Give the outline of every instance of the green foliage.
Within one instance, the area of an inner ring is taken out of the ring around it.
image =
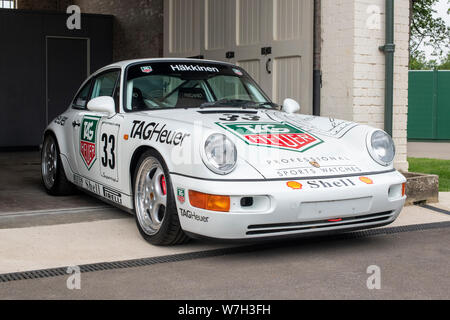
[[[440,70],[450,70],[450,53],[448,53],[446,58],[440,63],[433,59],[431,60],[427,60],[424,53],[423,52],[419,52],[415,57],[411,55],[410,60],[410,64],[409,69],[412,70],[431,70],[435,69]]]
[[[410,58],[410,64],[409,69],[412,70],[430,70],[434,68],[426,58],[424,53],[419,51],[418,53],[417,51],[413,53],[415,54],[414,56],[412,52]]]
[[[432,8],[440,0],[410,0],[412,10],[411,18],[410,53],[410,66],[413,70],[432,69],[437,66],[436,60],[444,60],[443,54],[450,49],[450,26],[447,26],[445,22],[442,18],[433,16],[437,12]],[[427,62],[423,53],[420,49],[421,44],[427,47],[429,47],[433,50],[433,54],[437,59]],[[447,14],[450,14],[450,0],[447,0],[449,7]]]
[[[441,64],[437,66],[437,69],[442,70],[450,70],[450,53],[448,53],[446,58]]]
[[[450,160],[427,159],[417,158],[408,158],[409,166],[409,171],[412,172],[434,174],[439,176],[439,191],[446,192],[450,191]]]

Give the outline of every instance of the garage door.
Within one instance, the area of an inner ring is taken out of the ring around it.
[[[208,59],[231,62],[240,65],[252,75],[275,102],[280,103],[286,98],[293,98],[301,103],[303,113],[312,114],[313,42],[313,0],[169,0],[165,2],[165,57],[188,57],[201,56]]]

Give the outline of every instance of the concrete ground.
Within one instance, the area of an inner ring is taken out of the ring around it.
[[[170,255],[181,253],[202,251],[231,246],[230,244],[216,243],[208,241],[193,241],[187,245],[172,247],[158,247],[150,245],[144,241],[138,232],[133,216],[113,209],[101,212],[104,216],[97,220],[91,217],[92,212],[84,214],[88,221],[67,221],[68,217],[74,215],[82,219],[79,213],[65,214],[57,220],[55,216],[36,218],[34,225],[23,225],[22,221],[8,221],[10,228],[0,229],[0,274],[92,263],[107,262]],[[415,206],[404,208],[398,219],[391,226],[400,226],[450,221],[450,215]],[[0,225],[4,224],[5,219],[0,217]]]
[[[450,254],[446,244],[449,240],[448,228],[371,237],[357,240],[323,241],[317,244],[299,242],[285,242],[276,249],[260,252],[162,264],[138,268],[97,272],[82,275],[82,291],[69,291],[65,285],[66,277],[61,277],[0,283],[0,299],[31,298],[98,298],[178,298],[182,299],[213,298],[233,299],[338,298],[450,298],[448,287]],[[61,198],[54,198],[47,195],[40,185],[39,167],[35,154],[0,154],[0,177],[9,183],[1,184],[0,201],[0,274],[77,265],[173,255],[181,253],[200,252],[237,245],[200,241],[193,241],[186,245],[175,247],[154,247],[145,242],[139,234],[131,215],[110,207],[84,194]],[[406,207],[391,227],[450,221],[450,193],[442,193],[440,203],[434,206],[444,210],[440,212],[416,206]],[[370,291],[365,286],[367,266],[374,264],[380,266],[384,275],[383,290],[378,292]]]
[[[439,195],[439,203],[438,205],[442,206],[444,209],[447,208],[450,210],[450,192],[440,192]]]
[[[0,190],[0,216],[4,214],[10,214],[14,212],[55,209],[63,209],[72,208],[105,206],[104,203],[93,198],[81,195],[66,197],[51,197],[46,193],[41,181],[40,168],[40,157],[38,152],[0,153]]]
[[[273,299],[278,300],[303,299],[450,299],[450,250],[447,245],[450,241],[450,234],[447,228],[371,237],[361,239],[330,241],[303,244],[299,242],[287,245],[280,244],[275,249],[187,261],[158,264],[144,267],[86,273],[81,274],[80,282],[81,290],[68,290],[66,284],[68,276],[0,283],[0,299],[194,299],[231,299],[235,300],[258,299]],[[369,266],[377,266],[380,271],[380,290],[369,290],[366,283],[371,275],[367,271]]]
[[[450,143],[430,142],[408,142],[407,149],[408,157],[421,158],[428,158],[439,159],[450,160]]]

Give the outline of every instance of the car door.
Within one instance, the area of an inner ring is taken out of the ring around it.
[[[110,180],[104,177],[109,177],[113,182],[117,169],[116,165],[117,161],[115,151],[117,147],[118,130],[115,130],[115,116],[110,116],[103,113],[95,112],[91,111],[86,108],[78,113],[73,125],[73,139],[77,142],[75,146],[75,156],[77,164],[77,170],[80,175],[85,178],[83,187],[88,190],[99,195],[104,196],[103,185]],[[102,96],[109,96],[115,98],[116,92],[116,87],[119,81],[120,73],[120,69],[112,69],[105,71],[93,78],[92,83],[89,100]],[[105,152],[110,153],[105,156]]]
[[[65,132],[64,137],[64,143],[65,147],[61,151],[66,157],[69,163],[70,167],[74,173],[78,173],[77,155],[79,151],[78,145],[79,143],[79,130],[81,114],[85,112],[88,100],[91,92],[92,80],[89,80],[82,86],[75,96],[69,109],[61,116],[57,119],[61,123],[64,121],[63,127]],[[73,180],[71,176],[69,180]]]

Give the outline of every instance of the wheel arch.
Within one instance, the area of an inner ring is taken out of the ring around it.
[[[52,129],[46,129],[44,132],[43,136],[43,140],[42,140],[43,142],[48,135],[52,135],[55,139],[57,143],[58,141],[56,140],[58,140],[55,133]]]
[[[51,136],[53,137],[55,141],[59,152],[61,151],[60,146],[57,135],[56,134],[53,129],[46,129],[44,132],[41,147],[41,152],[43,147],[45,139],[49,136]]]
[[[131,158],[130,163],[129,171],[130,177],[130,185],[131,189],[129,190],[133,191],[133,185],[134,173],[136,169],[139,160],[142,155],[143,154],[147,151],[152,150],[158,153],[164,161],[166,161],[165,160],[161,153],[155,148],[151,146],[147,145],[142,145],[135,149]]]

